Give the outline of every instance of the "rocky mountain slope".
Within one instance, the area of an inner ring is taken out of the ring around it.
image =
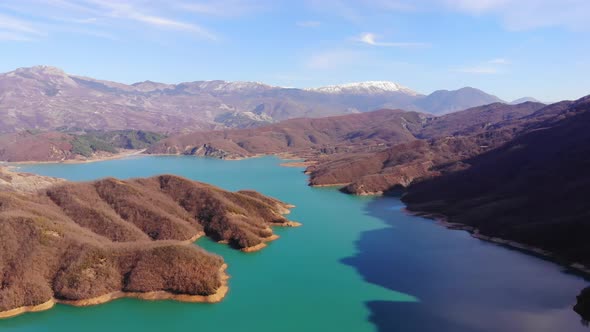
[[[130,129],[174,133],[237,127],[244,128],[300,117],[317,117],[362,112],[383,108],[398,108],[429,113],[443,113],[469,107],[487,104],[499,99],[474,89],[462,89],[455,92],[440,93],[424,96],[394,82],[364,82],[310,89],[281,88],[255,82],[200,81],[170,84],[147,81],[129,85],[68,74],[57,68],[45,66],[27,67],[0,75],[0,133],[40,130],[48,131],[60,128],[76,128],[100,130],[119,130]]]
[[[275,124],[251,129],[229,130],[206,132],[201,132],[171,137],[159,142],[148,149],[146,153],[157,153],[194,155],[215,157],[228,159],[254,156],[258,154],[272,154],[289,152],[302,156],[314,156],[349,151],[380,149],[387,146],[415,139],[413,132],[416,128],[420,127],[427,116],[420,113],[395,110],[381,110],[372,112],[313,119],[305,118],[288,120]]]
[[[205,252],[191,243],[202,234],[245,251],[264,248],[265,242],[275,239],[270,226],[291,226],[296,225],[283,217],[290,206],[276,200],[251,191],[228,192],[212,186],[169,175],[122,181],[110,178],[86,183],[59,182],[39,191],[27,193],[0,191],[0,272],[0,316],[9,316],[28,311],[46,309],[56,302],[78,305],[98,304],[118,297],[131,296],[150,299],[169,298],[186,301],[220,301],[226,291],[223,259]]]
[[[539,114],[553,113],[554,117],[533,124],[521,135],[498,148],[462,161],[470,166],[464,170],[412,184],[403,198],[410,210],[444,215],[451,222],[473,226],[480,234],[510,240],[551,251],[570,261],[590,264],[590,248],[587,239],[590,234],[590,211],[586,200],[590,195],[590,108],[590,96],[569,104],[565,110],[559,111],[560,107],[541,110]]]
[[[146,153],[164,153],[206,156],[222,158],[240,158],[262,154],[291,153],[320,163],[309,169],[312,185],[348,184],[364,176],[377,174],[392,166],[420,157],[421,163],[425,168],[432,160],[422,158],[427,155],[438,158],[444,150],[445,156],[436,162],[455,160],[482,152],[507,140],[512,136],[511,129],[495,136],[485,134],[494,126],[504,122],[504,127],[512,120],[533,114],[545,105],[536,103],[526,103],[519,105],[509,105],[497,103],[437,117],[421,113],[386,110],[317,119],[294,119],[271,125],[250,129],[218,131],[177,136],[162,140],[148,149]],[[475,135],[482,134],[479,138],[468,139],[460,138],[447,139],[447,137]],[[418,139],[429,139],[433,141],[413,142]],[[423,175],[426,171],[415,173]],[[390,182],[384,182],[385,187]]]
[[[53,162],[70,161],[75,160],[80,161],[113,156],[124,150],[131,150],[144,149],[162,139],[163,135],[151,132],[129,130],[111,131],[107,132],[99,131],[90,131],[74,130],[76,131],[61,132],[55,131],[51,132],[25,131],[0,135],[0,161],[13,162],[36,161],[44,162],[48,161]]]
[[[561,120],[568,115],[573,102],[563,102],[545,106],[543,104],[527,102],[519,105],[493,104],[429,119],[415,135],[422,141],[394,145],[385,150],[360,154],[350,153],[339,154],[326,158],[320,163],[308,169],[311,185],[323,185],[346,184],[343,190],[355,194],[380,194],[388,191],[407,187],[416,180],[427,177],[434,177],[469,167],[468,159],[501,146],[525,133]]]

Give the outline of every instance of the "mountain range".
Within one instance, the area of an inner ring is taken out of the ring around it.
[[[370,162],[363,157],[365,153],[382,150],[396,146],[401,143],[445,137],[480,133],[497,124],[530,115],[545,106],[545,104],[528,102],[517,105],[511,105],[496,103],[440,116],[411,111],[385,109],[369,112],[320,118],[306,118],[292,119],[255,128],[251,128],[197,132],[181,135],[176,135],[159,141],[148,148],[146,152],[159,154],[164,153],[217,157],[226,159],[250,157],[261,154],[288,153],[324,162],[344,156],[352,156],[362,162]],[[312,184],[325,185],[348,183],[364,172],[363,167],[357,169],[354,162],[347,160],[342,166],[343,174],[347,174],[346,178],[334,177],[327,181],[321,180],[312,172]],[[334,165],[328,165],[330,170],[335,170]]]
[[[239,129],[188,134],[163,139],[150,147],[147,153],[171,153],[229,158],[288,152],[307,159],[307,173],[313,186],[339,186],[343,192],[360,195],[385,194],[400,194],[410,210],[432,216],[444,216],[451,227],[468,230],[477,237],[570,262],[589,264],[587,196],[590,180],[590,137],[587,129],[590,119],[590,95],[575,101],[564,101],[548,105],[532,102],[515,105],[495,103],[440,116],[397,110],[385,110],[317,119],[295,119],[253,129]]]
[[[304,159],[310,186],[338,186],[342,192],[360,195],[400,195],[410,212],[444,220],[444,226],[470,231],[475,237],[545,256],[590,274],[589,216],[586,199],[590,193],[590,96],[546,105],[527,98],[508,103],[476,89],[441,90],[425,96],[394,82],[365,82],[306,89],[282,88],[255,82],[202,81],[173,84],[146,81],[129,85],[70,75],[54,67],[32,67],[0,75],[0,158],[7,160],[65,160],[126,149],[146,149],[144,153],[196,155],[226,159],[250,157],[267,154],[286,154]],[[4,275],[6,287],[0,287],[0,310],[51,302],[53,297],[67,304],[105,294],[129,294],[163,291],[201,296],[217,296],[224,286],[223,261],[185,244],[203,234],[245,251],[258,250],[275,237],[270,226],[297,226],[282,216],[291,206],[251,191],[229,193],[210,186],[169,175],[125,181],[106,179],[85,183],[70,183],[0,170],[0,214],[5,232],[0,232],[0,244],[15,272]],[[206,261],[206,275],[190,273],[196,261]],[[169,280],[198,280],[198,289],[183,282],[169,284]],[[145,274],[150,268],[158,273]],[[72,286],[71,279],[81,280]],[[93,281],[95,275],[105,279]]]
[[[0,133],[15,132],[32,129],[51,130],[58,128],[77,128],[97,130],[114,130],[133,129],[169,133],[176,133],[238,127],[252,127],[293,118],[308,117],[318,117],[363,112],[384,108],[396,108],[433,114],[441,114],[496,102],[503,102],[499,98],[473,88],[464,88],[454,91],[440,90],[426,96],[396,83],[378,81],[354,83],[316,88],[302,89],[278,87],[256,82],[198,81],[175,84],[168,84],[148,81],[126,84],[67,74],[61,69],[48,66],[36,66],[28,68],[21,68],[0,75]]]

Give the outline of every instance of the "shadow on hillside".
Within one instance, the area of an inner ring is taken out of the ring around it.
[[[579,318],[571,309],[573,302],[563,296],[564,290],[570,291],[573,283],[565,283],[553,274],[547,278],[533,275],[536,269],[546,269],[533,263],[518,267],[505,272],[499,268],[515,265],[523,261],[523,257],[516,257],[508,251],[499,250],[493,245],[474,241],[464,232],[450,231],[432,224],[407,215],[401,209],[402,203],[393,198],[378,198],[368,204],[366,213],[385,222],[388,227],[364,232],[357,242],[357,255],[341,260],[344,264],[354,267],[366,281],[389,289],[415,296],[420,301],[414,303],[371,300],[366,304],[371,313],[369,319],[381,331],[474,331],[507,330],[532,331],[530,327],[546,319],[558,326],[565,324],[572,330],[582,329]]]

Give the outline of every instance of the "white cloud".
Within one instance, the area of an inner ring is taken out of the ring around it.
[[[215,35],[203,28],[194,24],[187,23],[166,18],[136,13],[128,13],[127,18],[141,22],[146,23],[150,25],[158,27],[184,31],[197,33],[203,37],[214,40],[218,38]]]
[[[131,29],[138,24],[164,30],[178,31],[191,34],[204,39],[217,40],[218,36],[213,32],[193,22],[177,18],[183,11],[169,4],[164,5],[160,2],[142,0],[19,0],[19,2],[5,3],[0,3],[0,7],[8,9],[23,16],[32,17],[41,22],[53,21],[53,23],[38,24],[47,28],[40,31],[59,32],[79,32],[78,26],[82,25],[99,27],[104,30]],[[23,24],[18,25],[14,22],[6,20],[0,17],[0,32],[4,25],[9,24],[14,27],[20,28],[23,33],[26,27],[31,29],[30,34],[33,28]],[[98,36],[109,36],[106,32],[97,30],[95,31],[85,30],[90,34]],[[242,2],[238,0],[225,0],[221,2],[233,3]]]
[[[0,29],[28,34],[42,35],[43,33],[37,29],[29,22],[9,16],[0,14]]]
[[[497,17],[508,29],[517,30],[524,30],[544,27],[559,26],[571,29],[590,29],[590,21],[587,16],[590,11],[590,1],[586,0],[416,0],[412,1],[404,0],[366,0],[370,3],[383,9],[396,10],[405,10],[412,7],[419,11],[448,10],[473,15],[489,15]]]
[[[11,16],[0,14],[0,41],[32,41],[40,37],[45,35],[41,28],[36,26],[34,23]]]
[[[321,22],[317,21],[300,21],[295,24],[299,27],[308,28],[312,28],[319,27],[321,24]]]
[[[499,8],[514,1],[508,0],[475,0],[477,1],[469,0],[443,0],[449,7],[459,10],[477,14],[485,12],[490,10],[494,10]],[[517,0],[522,1],[524,0]]]
[[[233,17],[242,16],[265,10],[272,4],[264,0],[260,0],[256,1],[252,0],[217,0],[213,1],[209,0],[210,1],[186,2],[187,1],[173,3],[173,6],[181,9],[200,14],[224,17]]]
[[[447,5],[452,9],[471,14],[479,15],[486,14],[498,16],[508,29],[520,30],[554,26],[561,26],[573,29],[590,29],[590,20],[588,20],[588,13],[590,13],[590,1],[586,0],[482,0],[475,1],[465,0],[446,0]]]
[[[506,28],[513,30],[522,30],[558,26],[576,30],[590,30],[590,20],[587,15],[590,11],[590,0],[584,0],[361,0],[306,0],[311,8],[328,14],[337,15],[350,21],[357,22],[385,11],[402,12],[436,12],[445,11],[456,12],[474,16],[488,15],[498,18]]]
[[[422,47],[429,45],[425,43],[415,42],[386,42],[378,41],[376,35],[372,33],[364,33],[352,39],[355,41],[373,46],[394,47]]]
[[[189,32],[196,34],[204,38],[212,40],[216,40],[217,38],[213,33],[195,24],[185,22],[169,18],[143,13],[140,7],[129,1],[128,2],[124,1],[114,2],[106,0],[86,0],[101,7],[109,11],[105,15],[114,18],[131,20],[147,24],[154,27]]]

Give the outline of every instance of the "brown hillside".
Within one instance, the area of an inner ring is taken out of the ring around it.
[[[27,131],[0,135],[0,160],[10,162],[33,161],[60,161],[70,159],[76,156],[72,151],[73,146],[71,142],[73,138],[71,135],[57,132],[50,132],[38,133]]]
[[[190,296],[209,301],[220,300],[224,278],[224,263],[221,258],[207,253],[190,243],[204,233],[216,240],[224,240],[237,249],[262,248],[266,241],[274,239],[270,225],[294,225],[281,215],[288,211],[289,206],[277,200],[249,191],[233,193],[205,184],[170,175],[163,175],[147,179],[119,180],[110,178],[86,183],[61,182],[37,193],[0,192],[0,305],[0,312],[28,306],[34,306],[53,300],[82,305],[100,303],[112,298],[128,295],[153,298],[168,298],[183,294],[179,299],[194,300]]]
[[[449,136],[470,135],[477,134],[488,130],[490,126],[501,124],[505,126],[507,122],[516,121],[524,117],[528,116],[546,106],[542,103],[528,102],[516,105],[510,105],[498,103],[477,107],[437,117],[429,118],[418,134],[418,138],[432,138]]]
[[[148,153],[182,154],[214,157],[228,159],[246,157],[261,154],[274,154],[287,152],[315,160],[324,160],[326,156],[335,155],[327,159],[348,157],[373,152],[378,152],[401,143],[409,142],[420,138],[429,139],[451,136],[463,136],[484,133],[494,126],[505,123],[502,128],[511,122],[531,114],[542,108],[543,104],[530,102],[517,105],[509,105],[496,103],[438,117],[430,117],[425,114],[398,110],[382,110],[364,113],[314,119],[293,119],[276,124],[257,128],[196,133],[172,137],[159,142],[148,149]],[[339,178],[340,183],[349,181]]]
[[[587,240],[590,235],[588,200],[590,196],[590,111],[590,96],[570,103],[566,109],[552,108],[558,115],[535,125],[535,129],[516,138],[503,146],[465,161],[471,166],[465,170],[411,185],[403,199],[411,210],[446,215],[451,222],[466,224],[477,228],[481,234],[511,240],[545,249],[558,254],[567,260],[590,264],[590,247]],[[545,109],[541,114],[550,113],[551,109]]]
[[[474,157],[482,153],[498,147],[525,133],[572,115],[570,107],[573,102],[563,102],[547,106],[537,103],[526,103],[519,105],[492,104],[427,120],[416,136],[428,138],[424,140],[399,144],[380,151],[369,152],[361,154],[355,153],[345,153],[334,155],[307,169],[310,176],[310,185],[347,185],[342,189],[346,192],[357,194],[379,194],[398,188],[405,188],[417,179],[432,177],[462,169],[469,166],[463,160]]]
[[[163,140],[148,149],[147,153],[159,153],[207,156],[223,158],[237,158],[251,156],[259,154],[271,154],[289,152],[304,155],[328,154],[340,151],[348,151],[360,148],[366,149],[387,146],[416,139],[412,132],[420,126],[425,115],[414,112],[405,112],[398,110],[382,110],[373,112],[314,119],[305,118],[289,120],[277,124],[251,129],[231,130],[196,133],[173,137]]]
[[[65,181],[65,180],[56,178],[43,176],[32,174],[15,172],[10,170],[5,167],[0,167],[0,191],[5,192],[35,192],[41,189],[44,189],[58,183]]]

